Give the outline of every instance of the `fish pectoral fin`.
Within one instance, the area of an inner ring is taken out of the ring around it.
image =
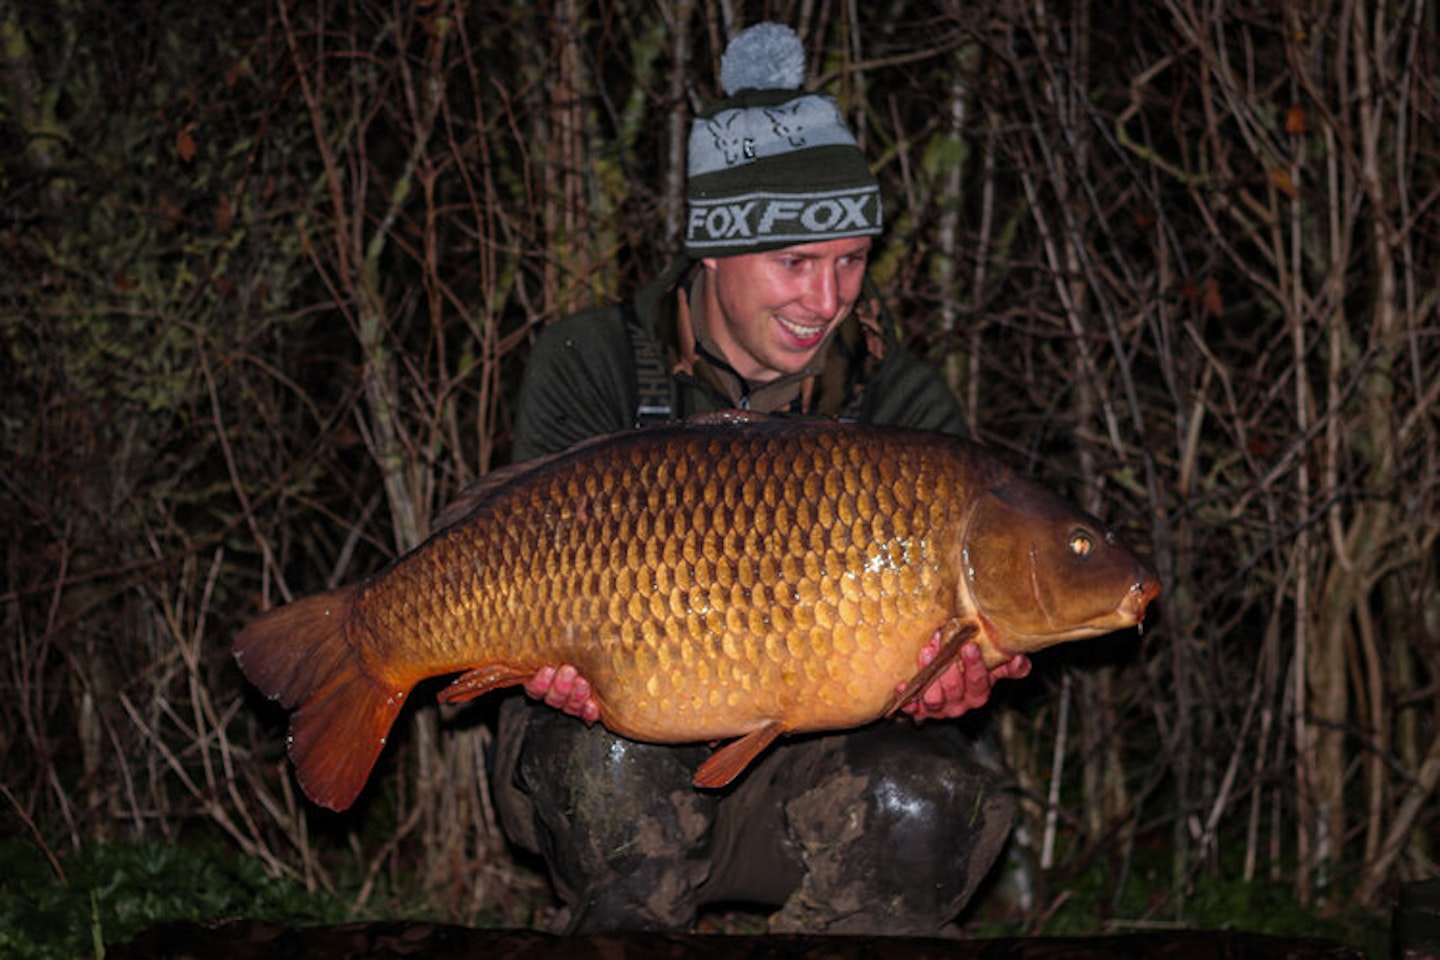
[[[961,648],[978,633],[979,627],[975,623],[953,618],[945,623],[941,628],[945,635],[941,648],[933,659],[907,681],[903,689],[893,694],[881,716],[887,718],[893,716],[910,703],[917,699],[934,680],[958,658]]]
[[[481,696],[494,690],[524,682],[532,676],[533,672],[514,667],[507,663],[483,665],[466,671],[437,694],[437,700],[442,703],[456,704]]]
[[[693,782],[695,786],[703,788],[720,788],[730,783],[757,757],[788,728],[779,721],[771,720],[762,726],[733,741],[713,754],[697,769]]]

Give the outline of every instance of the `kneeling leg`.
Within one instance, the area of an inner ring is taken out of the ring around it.
[[[952,725],[933,725],[916,730],[890,724],[844,735],[823,775],[785,802],[786,833],[805,868],[800,886],[771,921],[772,931],[791,932],[935,936],[962,911],[1000,853],[1014,822],[1015,804],[990,772],[976,763],[964,734]]]

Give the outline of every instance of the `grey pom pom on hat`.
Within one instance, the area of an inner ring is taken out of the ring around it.
[[[728,45],[722,57],[719,85],[726,94],[732,96],[743,90],[777,89],[798,90],[804,81],[804,49],[799,37],[791,28],[775,23],[763,22],[741,32]]]
[[[878,184],[832,97],[804,92],[804,48],[798,36],[787,26],[766,22],[744,29],[729,43],[722,58],[720,83],[728,97],[696,118],[689,136],[686,251],[696,258],[759,252],[805,243],[881,233],[883,222]]]

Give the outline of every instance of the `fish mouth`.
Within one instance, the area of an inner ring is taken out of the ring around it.
[[[1162,592],[1162,586],[1157,577],[1148,572],[1131,586],[1122,600],[1118,609],[1119,614],[1130,622],[1139,625],[1143,624],[1144,617],[1149,604]]]

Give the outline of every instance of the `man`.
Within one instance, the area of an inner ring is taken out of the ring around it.
[[[704,903],[741,901],[780,906],[769,922],[773,931],[935,935],[959,913],[998,854],[1013,822],[1013,802],[974,761],[964,735],[952,724],[881,723],[859,731],[782,741],[726,791],[697,791],[690,782],[708,747],[638,744],[592,725],[597,713],[585,679],[564,665],[538,673],[526,690],[545,705],[514,698],[503,706],[492,779],[497,808],[511,838],[544,856],[566,909],[559,926],[572,934],[604,929],[688,929]],[[802,92],[803,50],[793,31],[763,23],[735,37],[722,62],[721,83],[730,98],[696,120],[689,143],[687,255],[626,305],[589,311],[550,326],[538,339],[521,388],[513,458],[527,460],[596,435],[722,409],[833,417],[961,433],[962,411],[939,377],[902,351],[866,282],[866,260],[882,225],[879,188],[831,98]],[[994,680],[1028,673],[1023,656],[988,672],[973,645],[907,709],[914,720],[953,717],[985,702]]]

